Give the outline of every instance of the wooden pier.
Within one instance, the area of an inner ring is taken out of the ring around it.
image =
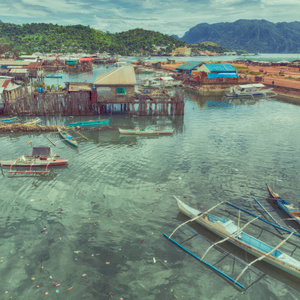
[[[99,97],[95,99],[92,92],[86,91],[79,91],[70,93],[66,90],[62,91],[44,92],[41,93],[33,91],[29,92],[28,88],[23,88],[13,95],[8,94],[4,95],[4,115],[16,115],[21,116],[25,115],[36,116],[47,115],[51,116],[60,115],[68,116],[111,114],[116,110],[120,113],[126,113],[143,116],[169,115],[171,116],[184,114],[184,98],[183,93],[177,92],[173,95],[163,90],[159,90],[149,94],[137,94],[133,97],[104,97]]]

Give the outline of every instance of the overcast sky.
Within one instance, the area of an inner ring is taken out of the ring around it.
[[[106,32],[114,33],[136,28],[142,28],[168,34],[175,34],[181,37],[188,30],[192,27],[200,23],[205,23],[233,22],[240,19],[263,19],[273,22],[286,22],[299,21],[300,0],[113,0],[0,0],[0,21],[7,23],[21,24],[30,23],[50,23],[62,25],[75,25],[77,24],[88,25],[93,28]]]

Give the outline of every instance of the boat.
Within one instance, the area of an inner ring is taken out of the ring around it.
[[[110,116],[108,119],[104,120],[93,120],[85,121],[70,123],[65,122],[68,127],[78,127],[76,126],[84,127],[88,126],[104,124],[108,124],[110,119]]]
[[[64,76],[60,75],[47,75],[44,77],[49,78],[61,78]]]
[[[256,84],[249,84],[237,85],[233,87],[231,87],[227,90],[225,90],[225,95],[228,97],[262,97],[260,96],[267,97],[274,97],[278,95],[271,89],[273,88],[266,89],[262,89],[266,87],[264,86],[266,85],[259,83]]]
[[[248,222],[242,227],[237,226],[233,221],[227,218],[214,215],[209,212],[221,204],[223,204],[223,201],[205,212],[201,212],[200,210],[190,207],[177,198],[175,196],[177,203],[178,209],[191,219],[177,227],[170,236],[169,240],[175,231],[188,222],[195,221],[209,230],[221,237],[223,240],[217,242],[218,244],[225,241],[228,241],[258,258],[251,262],[247,266],[239,275],[234,282],[237,283],[242,274],[255,262],[262,260],[300,279],[300,261],[299,261],[287,254],[279,250],[279,247],[285,243],[290,237],[294,235],[294,232],[290,232],[290,234],[276,246],[274,247],[244,232],[244,228],[259,218],[257,217]],[[202,261],[209,249],[215,245],[214,244],[205,252],[200,261]]]
[[[268,186],[267,187],[268,191],[271,198],[274,199],[275,204],[277,204],[291,219],[295,221],[300,225],[300,212],[299,208],[295,207],[293,204],[288,201],[283,199]]]
[[[6,173],[49,173],[48,168],[50,166],[58,166],[67,165],[68,159],[59,158],[60,155],[52,154],[50,147],[33,147],[31,155],[24,154],[24,155],[16,159],[7,161],[0,161],[0,165],[3,167],[10,167],[10,170]],[[15,170],[11,169],[14,167],[18,168],[21,167],[29,167],[29,171],[21,171],[17,169]],[[31,169],[34,167],[46,167],[45,171],[38,171]]]
[[[124,129],[118,128],[120,134],[129,135],[168,135],[173,134],[174,130],[156,130],[149,126],[146,129],[142,130],[138,128],[134,129]]]
[[[74,139],[73,139],[71,135],[64,131],[59,128],[57,128],[60,136],[64,141],[72,146],[77,148],[78,146],[78,142]]]
[[[41,119],[37,117],[36,119],[31,119],[30,121],[23,123],[26,125],[33,125],[37,124],[41,122]]]
[[[3,119],[0,119],[0,123],[8,123],[16,121],[18,117],[16,115],[15,117]]]

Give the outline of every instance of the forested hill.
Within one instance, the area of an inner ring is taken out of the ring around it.
[[[211,41],[229,49],[240,50],[245,50],[249,52],[280,53],[299,53],[300,49],[300,22],[289,22],[274,23],[263,20],[239,20],[232,23],[221,23],[211,24],[203,23],[199,24],[187,31],[181,39],[182,40],[190,44],[200,43],[204,41]]]
[[[0,44],[6,44],[19,52],[23,52],[29,54],[37,51],[44,52],[79,52],[84,51],[88,53],[101,52],[106,52],[120,54],[131,54],[132,52],[149,51],[153,50],[154,45],[162,45],[168,48],[183,46],[185,43],[173,37],[156,32],[140,29],[136,29],[114,34],[106,33],[93,29],[88,26],[77,25],[73,26],[64,26],[51,24],[37,23],[18,25],[0,22]]]

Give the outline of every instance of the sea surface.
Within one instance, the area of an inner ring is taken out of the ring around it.
[[[212,96],[204,97],[190,90],[185,90],[185,115],[173,117],[139,117],[113,112],[109,125],[99,130],[87,130],[80,132],[89,139],[78,139],[79,147],[75,149],[61,141],[57,134],[22,134],[18,133],[0,134],[0,160],[7,160],[31,153],[30,140],[34,146],[51,146],[54,153],[70,160],[67,167],[51,168],[49,175],[9,175],[6,168],[0,171],[0,299],[28,299],[32,300],[49,299],[122,299],[126,300],[181,299],[300,299],[300,283],[292,277],[265,263],[257,263],[244,273],[239,282],[248,289],[244,292],[235,285],[182,250],[164,237],[163,233],[170,235],[174,229],[187,219],[178,211],[174,195],[193,207],[206,210],[222,201],[227,201],[262,217],[263,212],[254,200],[254,197],[278,219],[281,213],[263,198],[268,197],[266,184],[286,199],[292,199],[295,205],[299,205],[300,183],[300,107],[273,99],[230,101]],[[245,266],[253,257],[229,244],[220,244],[221,248],[209,250],[205,260],[235,279]],[[199,226],[186,224],[171,237],[197,255],[201,257],[216,237]],[[256,221],[246,231],[274,246],[287,236],[260,221]],[[173,136],[120,136],[118,128],[147,128],[174,129]],[[250,219],[242,212],[238,221],[239,211],[221,204],[215,212],[219,215],[229,217],[243,225]],[[280,249],[300,260],[299,238],[292,237],[289,244],[284,244]],[[42,124],[64,124],[65,117],[42,117]],[[110,68],[103,66],[94,75],[81,75],[88,80]],[[73,121],[87,119],[91,117],[73,117]],[[55,148],[49,141],[46,136],[56,143]],[[298,226],[292,226],[292,230],[299,230]]]

